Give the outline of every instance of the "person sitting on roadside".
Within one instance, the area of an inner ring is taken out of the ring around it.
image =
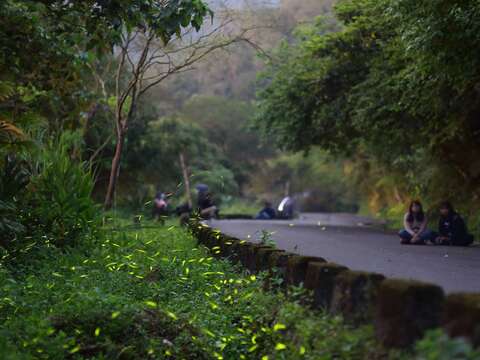
[[[153,215],[154,220],[159,221],[163,224],[165,220],[165,218],[168,214],[168,207],[167,198],[165,194],[161,192],[157,192],[157,193],[153,202],[152,217]]]
[[[407,244],[424,245],[427,241],[432,240],[432,232],[427,229],[427,225],[428,221],[426,216],[423,210],[422,204],[417,200],[411,202],[408,212],[404,215],[404,229],[399,232],[399,236],[401,240],[401,244]]]
[[[212,194],[209,192],[200,192],[198,196],[198,205],[200,217],[207,220],[217,217],[218,217],[218,209],[216,205],[214,203]]]
[[[439,210],[440,214],[438,229],[438,235],[435,240],[435,244],[442,245],[467,246],[473,243],[473,235],[469,234],[464,220],[455,210],[450,202],[445,201],[440,204]]]
[[[256,215],[255,219],[264,220],[268,220],[273,219],[276,217],[276,213],[274,208],[273,208],[271,203],[269,201],[265,201],[264,206],[264,208]]]
[[[294,200],[291,196],[287,196],[283,198],[278,207],[278,218],[285,219],[293,219],[294,217]]]

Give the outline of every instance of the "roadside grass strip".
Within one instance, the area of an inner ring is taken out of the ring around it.
[[[370,359],[401,358],[402,354],[380,349],[376,343],[370,326],[354,328],[344,323],[341,318],[310,310],[301,304],[306,293],[300,287],[289,293],[262,291],[262,275],[251,275],[226,261],[215,259],[184,230],[173,226],[157,227],[148,222],[145,227],[124,231],[121,227],[105,229],[101,237],[78,247],[64,250],[34,246],[14,257],[4,256],[0,268],[0,351],[3,359],[214,359]]]

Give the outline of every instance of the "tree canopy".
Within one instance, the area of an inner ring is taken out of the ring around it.
[[[395,184],[414,196],[422,196],[433,201],[443,198],[452,197],[461,201],[467,207],[478,199],[480,188],[480,162],[478,155],[480,148],[480,90],[480,60],[478,53],[480,23],[478,19],[480,7],[477,1],[438,1],[422,2],[411,0],[342,0],[335,5],[335,16],[342,26],[338,31],[325,32],[325,20],[320,18],[314,26],[298,28],[294,43],[282,43],[260,79],[257,105],[256,126],[275,140],[282,148],[292,150],[307,150],[313,145],[317,145],[331,153],[352,158],[366,157],[396,176]]]
[[[24,124],[32,117],[22,116],[34,113],[47,119],[53,130],[78,127],[78,114],[88,108],[89,100],[96,95],[88,86],[87,65],[97,59],[112,53],[122,41],[122,34],[133,29],[147,29],[167,43],[173,35],[180,35],[183,28],[191,26],[198,30],[207,15],[212,13],[205,3],[199,0],[177,0],[165,2],[153,2],[148,0],[82,1],[31,0],[25,1],[7,0],[0,3],[0,11],[2,15],[0,21],[0,96],[2,121]]]

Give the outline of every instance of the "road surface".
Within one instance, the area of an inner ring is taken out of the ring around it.
[[[247,220],[222,220],[212,221],[211,225],[229,235],[259,243],[262,229],[271,232],[271,237],[278,248],[304,255],[317,256],[348,267],[353,270],[360,270],[381,273],[388,277],[412,279],[438,284],[447,292],[480,292],[480,246],[462,247],[400,245],[397,236],[391,232],[383,231],[380,225],[367,218],[346,214],[302,214],[300,218],[292,221],[275,220],[271,221]]]

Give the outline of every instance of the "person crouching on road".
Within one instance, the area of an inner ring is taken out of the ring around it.
[[[440,213],[438,235],[435,240],[435,244],[442,245],[467,246],[473,243],[473,235],[469,234],[464,220],[455,210],[450,202],[445,201],[440,204],[439,211]]]
[[[276,213],[274,208],[273,208],[271,203],[269,201],[265,201],[264,206],[264,208],[256,215],[255,219],[262,220],[268,220],[273,219],[276,217]]]
[[[404,215],[404,229],[399,232],[399,236],[401,240],[401,244],[405,244],[424,245],[427,241],[432,240],[433,235],[431,231],[427,229],[427,225],[428,221],[426,216],[423,210],[422,204],[417,200],[411,202],[408,212]]]
[[[214,218],[218,218],[218,215],[219,211],[213,200],[213,195],[209,192],[207,192],[203,194],[199,193],[198,204],[200,216],[204,219],[207,220]]]

